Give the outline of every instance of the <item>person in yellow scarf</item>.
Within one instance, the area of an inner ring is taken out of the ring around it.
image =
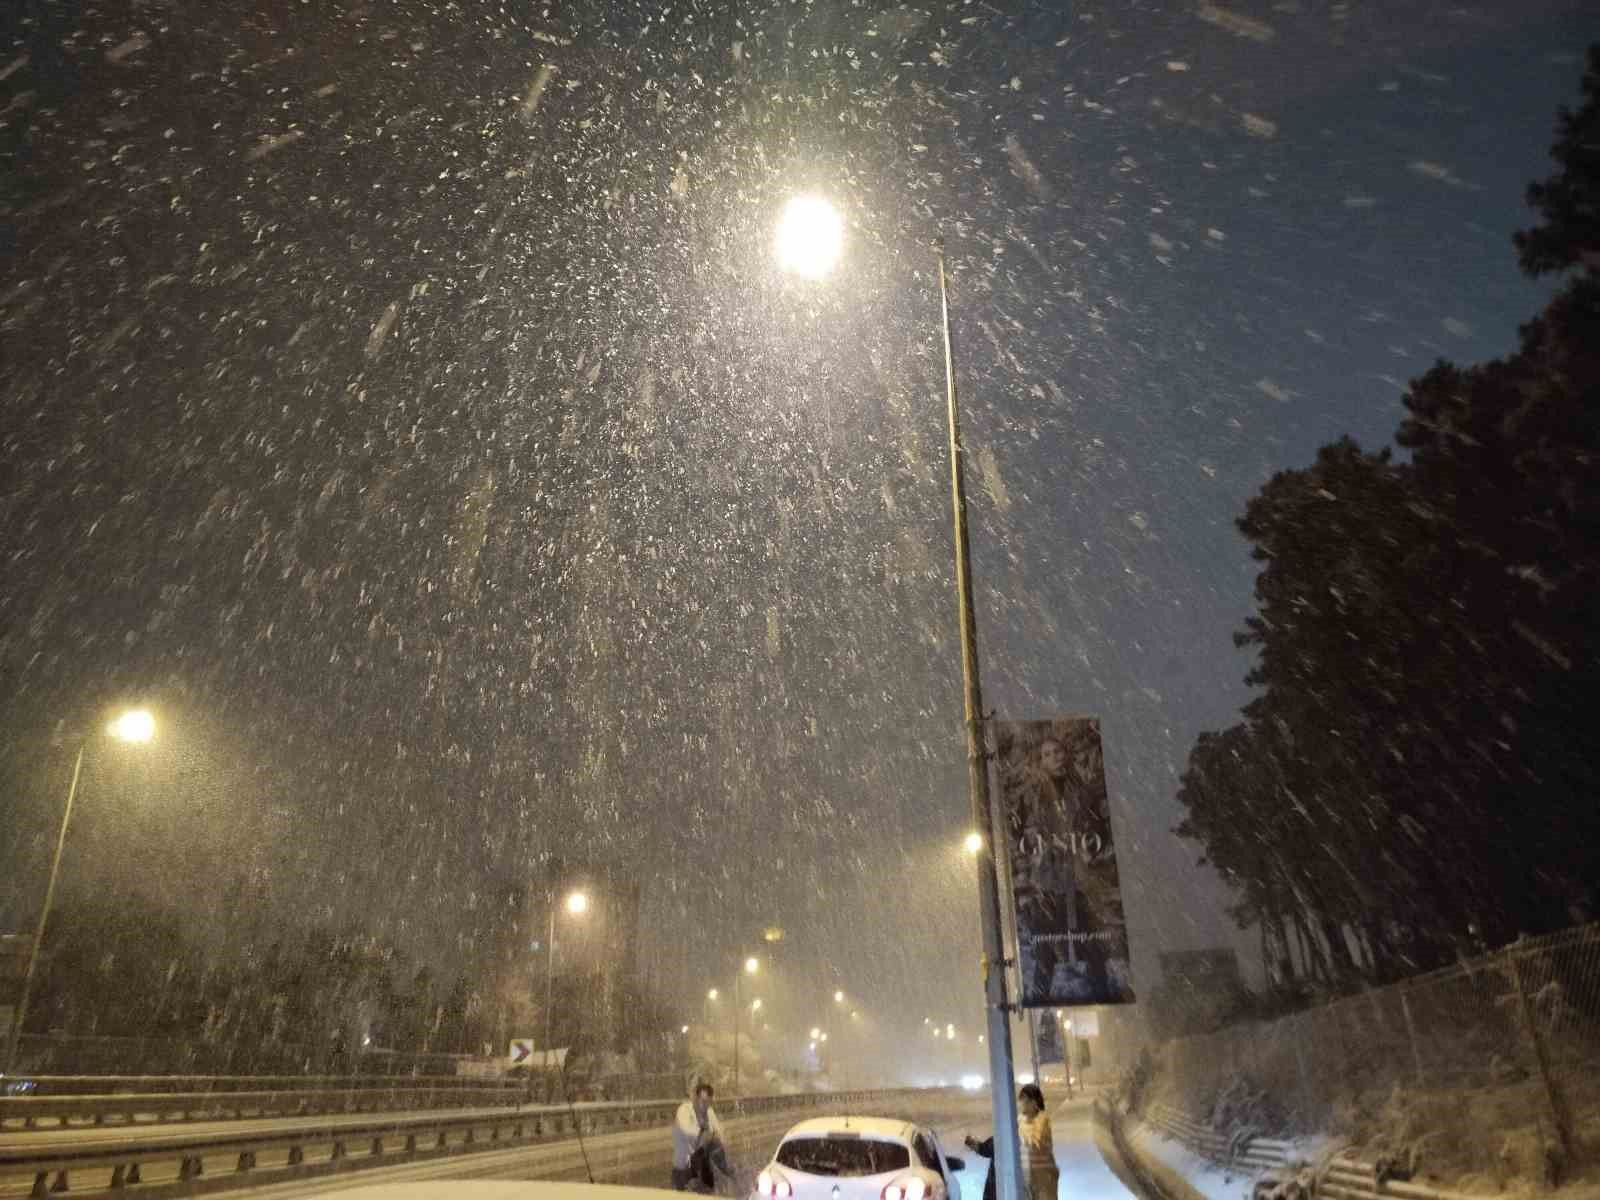
[[[1019,1094],[1019,1132],[1022,1175],[1028,1200],[1057,1200],[1059,1177],[1054,1151],[1052,1126],[1045,1107],[1041,1089],[1035,1083],[1021,1087]]]

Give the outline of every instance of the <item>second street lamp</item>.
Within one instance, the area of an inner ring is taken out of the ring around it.
[[[46,891],[29,953],[21,988],[11,1027],[3,1073],[8,1076],[15,1073],[22,1029],[27,1013],[38,958],[45,934],[56,888],[62,855],[72,815],[88,738],[79,741],[50,870]],[[153,715],[146,709],[132,709],[120,714],[106,726],[105,733],[118,740],[135,744],[149,743],[155,735],[156,725]]]
[[[760,966],[759,960],[754,956],[749,956],[744,960],[741,970],[735,973],[734,1006],[733,1088],[734,1096],[740,1095],[740,1028],[742,1017],[742,977],[747,974],[753,976],[758,973]],[[759,999],[755,1004],[759,1006]]]
[[[547,1071],[551,1063],[553,1024],[553,985],[555,962],[556,910],[555,897],[552,891],[549,901],[549,919],[547,949],[547,976],[544,1042],[544,1066]],[[569,915],[578,916],[588,911],[589,898],[583,891],[574,891],[565,898],[564,905]]]
[[[974,830],[994,829],[982,725],[983,715],[958,396],[954,366],[944,242],[941,236],[933,242],[939,287],[942,346],[944,354],[951,496],[969,791]],[[1016,1105],[998,875],[993,851],[984,838],[976,850],[981,926],[984,955],[982,965],[992,1087],[995,1145],[994,1168],[998,1200],[1022,1200]],[[826,200],[801,196],[789,202],[779,226],[776,249],[783,268],[808,279],[818,279],[832,269],[843,253],[842,221]]]

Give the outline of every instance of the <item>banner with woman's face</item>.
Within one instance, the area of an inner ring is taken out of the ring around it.
[[[1127,931],[1110,820],[1099,722],[1091,717],[1064,717],[1032,722],[991,721],[1000,816],[1010,868],[1024,1007],[1061,1007],[1134,1001]]]

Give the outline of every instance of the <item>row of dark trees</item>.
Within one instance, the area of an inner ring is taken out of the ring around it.
[[[530,968],[521,979],[508,979],[489,954],[451,979],[410,958],[393,944],[358,930],[276,928],[270,937],[205,943],[193,937],[181,913],[139,896],[99,894],[64,902],[52,916],[25,1033],[56,1036],[31,1043],[59,1069],[92,1072],[274,1073],[451,1072],[448,1056],[503,1051],[506,1036],[527,1034],[517,1021],[543,1003],[543,976]],[[595,990],[591,981],[562,974],[555,986],[556,1041],[598,1061],[601,1053],[628,1053],[654,1061],[673,1016],[632,983],[619,1003],[625,1022],[584,1002]]]
[[[1528,190],[1542,222],[1514,239],[1524,271],[1561,277],[1563,288],[1523,331],[1516,353],[1475,367],[1442,362],[1410,385],[1396,442],[1409,455],[1365,451],[1347,438],[1321,449],[1313,466],[1280,472],[1253,498],[1238,525],[1262,566],[1255,588],[1257,609],[1234,640],[1258,655],[1247,681],[1261,689],[1236,726],[1199,736],[1182,779],[1180,835],[1192,839],[1237,891],[1240,926],[1259,925],[1272,978],[1315,980],[1333,987],[1398,977],[1513,939],[1593,918],[1600,871],[1600,675],[1597,670],[1600,564],[1600,46],[1589,51],[1581,108],[1559,116],[1555,177]]]

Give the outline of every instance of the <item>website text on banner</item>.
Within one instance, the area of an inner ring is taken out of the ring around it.
[[[1125,1003],[1134,1001],[1127,930],[1109,814],[1100,727],[1095,717],[1064,717],[1030,722],[992,721],[996,767],[1012,881],[1023,1008]]]

